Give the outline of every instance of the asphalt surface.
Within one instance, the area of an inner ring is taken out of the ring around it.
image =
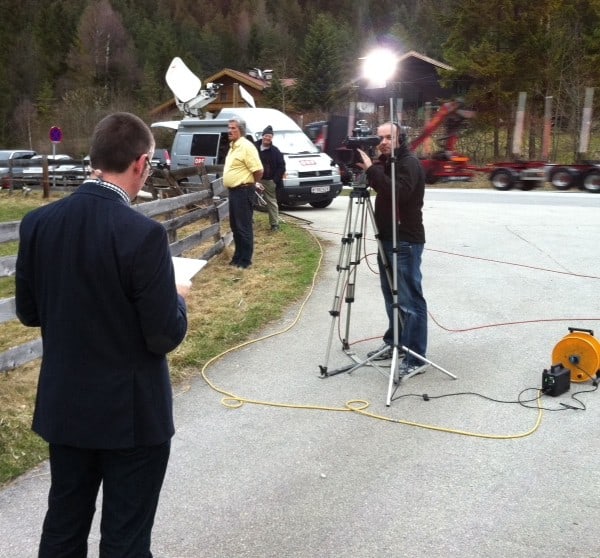
[[[353,201],[341,196],[326,210],[303,208],[288,213],[306,220],[325,248],[322,267],[311,295],[258,335],[259,340],[229,353],[206,370],[211,386],[201,376],[177,390],[175,407],[177,431],[153,535],[154,558],[291,557],[335,557],[339,556],[460,558],[557,557],[593,558],[600,555],[597,520],[600,509],[600,484],[597,465],[600,398],[590,382],[571,384],[570,391],[557,397],[542,396],[535,407],[543,370],[551,366],[553,348],[571,339],[568,327],[600,329],[598,240],[600,236],[600,196],[572,192],[503,192],[447,189],[427,191],[425,207],[427,242],[423,265],[424,288],[430,312],[428,357],[433,363],[424,374],[401,382],[388,406],[389,369],[362,366],[350,373],[330,374],[355,362],[343,349],[338,333],[348,328],[350,348],[360,362],[379,342],[386,322],[375,269],[376,244],[367,224],[365,247],[370,256],[356,267],[356,297],[339,318],[329,316],[338,288],[342,233]],[[47,463],[0,490],[0,558],[35,557],[49,482]],[[594,363],[600,356],[584,340],[575,346]],[[90,557],[96,557],[99,535],[96,521],[90,539]],[[215,388],[247,401],[242,404],[226,401]]]

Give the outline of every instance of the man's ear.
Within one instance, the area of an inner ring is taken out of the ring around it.
[[[134,173],[137,175],[142,175],[144,172],[146,168],[147,162],[147,155],[143,154],[134,161],[133,164]]]

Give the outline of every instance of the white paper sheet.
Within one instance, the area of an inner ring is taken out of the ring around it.
[[[196,259],[180,257],[172,257],[174,267],[176,284],[180,284],[183,285],[187,283],[207,264],[207,260]]]

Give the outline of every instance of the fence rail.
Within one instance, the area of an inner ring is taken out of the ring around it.
[[[209,260],[221,252],[232,240],[231,232],[223,233],[221,225],[228,215],[228,202],[221,178],[210,181],[206,178],[206,169],[194,167],[173,173],[164,170],[159,177],[155,176],[146,187],[154,200],[132,205],[134,209],[151,218],[157,218],[166,229],[169,237],[171,256],[181,256],[192,249],[201,248],[202,252],[198,259]],[[40,357],[42,353],[41,338],[0,352],[0,372],[7,372]],[[19,241],[19,221],[0,223],[0,243]],[[15,308],[15,298],[0,299],[0,331],[5,323],[16,319]],[[15,274],[16,255],[0,257],[0,277],[9,277]],[[182,185],[181,176],[200,176],[200,181]],[[198,229],[189,232],[190,227],[198,223]]]

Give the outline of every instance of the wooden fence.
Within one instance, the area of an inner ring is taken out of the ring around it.
[[[168,232],[171,256],[181,256],[192,249],[196,252],[200,252],[198,259],[209,260],[224,249],[233,240],[230,232],[223,233],[222,224],[228,217],[228,202],[221,179],[209,180],[204,168],[193,167],[172,173],[168,171],[155,172],[153,177],[147,182],[145,190],[153,200],[134,204],[134,209],[147,216],[159,220]],[[41,338],[12,348],[0,354],[0,372],[6,372],[40,357],[42,353]],[[16,319],[15,306],[15,298],[0,299],[0,333],[5,323]],[[19,222],[0,223],[0,244],[18,241],[19,229]],[[0,257],[0,277],[14,276],[17,255]]]

